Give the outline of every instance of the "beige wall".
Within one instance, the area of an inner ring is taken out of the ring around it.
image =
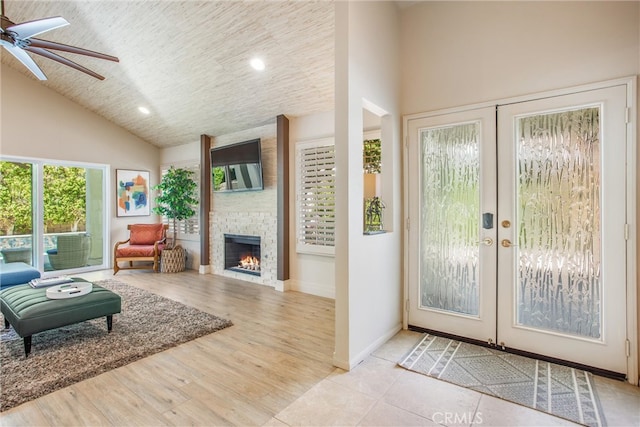
[[[640,2],[595,1],[591,2],[478,2],[429,2],[419,3],[402,10],[402,110],[404,115],[466,105],[640,74]],[[637,183],[640,190],[640,174]],[[640,354],[640,343],[636,349]]]
[[[639,60],[638,37],[638,2],[597,1],[593,2],[423,2],[402,10],[402,114],[422,112],[556,89],[638,74]]]
[[[120,218],[116,217],[115,201],[115,169],[146,170],[150,172],[150,185],[158,183],[160,150],[100,116],[70,101],[49,89],[44,84],[2,64],[1,70],[0,119],[1,126],[0,137],[0,155],[83,162],[109,165],[111,169],[109,202],[110,206],[110,233],[107,244],[108,248],[107,254],[110,259],[114,241],[125,239],[128,235],[125,225],[136,222],[152,222],[157,220],[156,216]]]

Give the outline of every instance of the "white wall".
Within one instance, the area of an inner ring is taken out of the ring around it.
[[[146,170],[150,172],[150,185],[157,185],[159,174],[159,149],[100,116],[72,102],[49,89],[38,81],[4,65],[0,68],[1,73],[0,114],[0,154],[4,155],[46,159],[73,161],[111,165],[111,175],[108,179],[110,184],[110,233],[107,244],[109,248],[106,254],[110,260],[114,242],[128,238],[127,224],[139,222],[148,223],[158,220],[157,216],[116,218],[115,197],[115,169]]]
[[[336,110],[335,114],[336,164],[336,213],[337,221],[336,254],[336,340],[334,364],[345,369],[351,369],[401,328],[402,273],[401,190],[401,161],[399,83],[399,21],[395,2],[336,2]],[[385,217],[391,221],[384,226],[392,231],[371,237],[363,235],[363,104],[367,101],[390,114],[382,121],[384,184],[383,198],[387,206]],[[385,152],[385,140],[388,145]]]
[[[290,153],[289,154],[291,179],[290,184],[290,246],[291,250],[290,263],[290,289],[293,290],[329,298],[335,298],[335,257],[300,253],[296,252],[296,183],[295,170],[296,144],[311,140],[334,137],[334,119],[336,114],[332,111],[305,116],[289,118]]]

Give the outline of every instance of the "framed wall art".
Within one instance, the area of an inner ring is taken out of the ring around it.
[[[117,217],[146,216],[150,216],[149,196],[150,188],[149,184],[150,174],[148,171],[143,171],[120,169],[116,169],[116,187]]]

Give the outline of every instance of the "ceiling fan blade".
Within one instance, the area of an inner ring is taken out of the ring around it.
[[[10,45],[4,44],[2,45],[12,54],[23,64],[40,80],[47,80],[47,77],[39,67],[27,53],[22,49],[18,47]]]
[[[117,62],[120,60],[116,57],[89,50],[54,42],[44,40],[35,38],[28,39],[28,46],[33,47],[47,49],[57,50],[71,53],[84,55]]]
[[[36,20],[8,26],[5,30],[16,34],[17,38],[22,39],[27,39],[42,33],[48,31],[64,26],[69,25],[69,22],[63,18],[58,16],[59,17],[53,17]]]
[[[56,54],[45,49],[34,47],[28,46],[24,49],[29,51],[60,63],[68,66],[85,73],[100,80],[104,80],[104,77],[74,62]]]

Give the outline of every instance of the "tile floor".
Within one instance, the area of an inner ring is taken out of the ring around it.
[[[551,426],[578,425],[554,416],[399,368],[396,363],[412,346],[418,340],[419,332],[402,331],[350,372],[338,369],[274,417],[265,425],[272,426],[332,425],[349,426],[523,426]],[[596,384],[608,426],[640,426],[640,388],[618,381],[597,377]]]

